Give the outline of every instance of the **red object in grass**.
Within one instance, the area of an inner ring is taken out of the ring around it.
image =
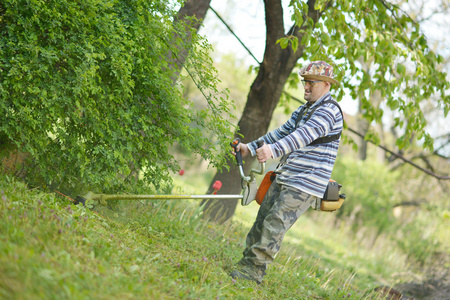
[[[182,168],[179,172],[179,174],[181,177],[184,173],[184,171]]]
[[[218,194],[217,193],[217,191],[221,189],[222,185],[221,181],[217,180],[218,181],[215,181],[214,185],[213,183],[214,195]]]

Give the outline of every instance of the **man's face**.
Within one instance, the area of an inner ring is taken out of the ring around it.
[[[309,80],[305,80],[303,81],[304,85],[304,99],[308,101],[309,102],[314,102],[321,98],[328,91],[327,87],[327,83],[323,81]]]

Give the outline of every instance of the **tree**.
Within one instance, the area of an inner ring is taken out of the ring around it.
[[[121,189],[134,170],[142,170],[142,179],[158,188],[170,181],[169,171],[177,171],[180,167],[168,150],[172,144],[177,143],[207,159],[214,165],[219,166],[223,163],[223,156],[232,128],[229,120],[227,93],[217,89],[217,77],[208,54],[210,47],[199,35],[191,35],[191,53],[184,64],[190,75],[206,96],[207,108],[200,110],[192,109],[192,103],[182,97],[181,89],[170,80],[174,73],[165,54],[175,52],[184,41],[176,36],[183,36],[184,26],[172,26],[176,8],[166,1],[109,1],[105,0],[67,1],[2,1],[0,8],[0,148],[3,159],[15,152],[25,153],[29,160],[27,178],[31,182],[79,192],[89,188],[110,192]],[[210,141],[202,135],[203,131],[214,132],[216,140]]]
[[[383,0],[357,1],[290,1],[295,25],[286,32],[284,27],[282,1],[266,0],[265,4],[266,28],[266,43],[264,57],[255,80],[251,87],[243,114],[238,124],[239,130],[238,135],[244,136],[246,141],[251,141],[266,133],[272,113],[278,102],[284,86],[286,82],[298,80],[295,76],[290,75],[298,60],[324,60],[334,63],[342,88],[336,91],[335,97],[340,101],[347,89],[353,98],[360,100],[364,118],[371,122],[380,122],[384,112],[370,101],[371,96],[379,93],[383,102],[391,109],[399,111],[400,115],[394,119],[395,126],[403,128],[403,134],[396,142],[400,148],[408,147],[412,138],[424,140],[424,147],[431,149],[434,141],[425,130],[426,122],[419,106],[432,95],[439,94],[438,105],[446,117],[450,107],[450,96],[445,94],[449,87],[445,72],[439,71],[439,65],[444,59],[431,51],[419,25],[407,15],[397,6]],[[215,220],[227,220],[233,215],[237,202],[208,200],[206,204],[206,217]],[[230,173],[217,173],[212,181],[220,180],[224,183],[221,193],[238,193],[240,189],[240,179],[236,169],[232,167]],[[365,71],[357,60],[361,59],[365,62],[373,60],[375,67],[369,72]],[[370,130],[366,137],[376,140],[377,136]],[[245,167],[247,173],[252,164],[249,159]],[[411,65],[413,69],[412,76],[406,71]],[[235,165],[234,161],[229,161],[230,167]]]
[[[172,77],[174,83],[178,78],[182,67],[186,60],[191,49],[188,47],[192,46],[192,35],[195,35],[198,31],[209,7],[211,0],[187,0],[181,7],[174,18],[174,26],[179,28],[178,32],[175,38],[177,39],[181,39],[185,42],[183,44],[179,44],[179,48],[175,51],[170,53],[169,58],[174,66],[175,73]]]

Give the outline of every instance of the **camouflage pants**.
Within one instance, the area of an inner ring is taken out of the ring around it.
[[[286,233],[296,221],[312,204],[316,197],[302,192],[290,189],[273,181],[260,207],[254,224],[248,234],[246,240],[246,247],[243,253],[243,257],[238,264],[245,273],[260,281],[265,274],[265,270],[268,264],[272,263],[281,246],[281,243]]]

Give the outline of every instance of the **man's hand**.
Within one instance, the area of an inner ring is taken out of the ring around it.
[[[266,162],[269,158],[272,158],[272,153],[269,146],[266,144],[264,144],[264,145],[256,150],[256,155],[259,162],[262,163]]]
[[[247,156],[250,152],[250,150],[248,148],[247,144],[241,143],[239,143],[236,148],[237,151],[241,151],[241,153],[242,157],[243,157]],[[233,148],[231,152],[232,154],[236,156],[236,153]]]

